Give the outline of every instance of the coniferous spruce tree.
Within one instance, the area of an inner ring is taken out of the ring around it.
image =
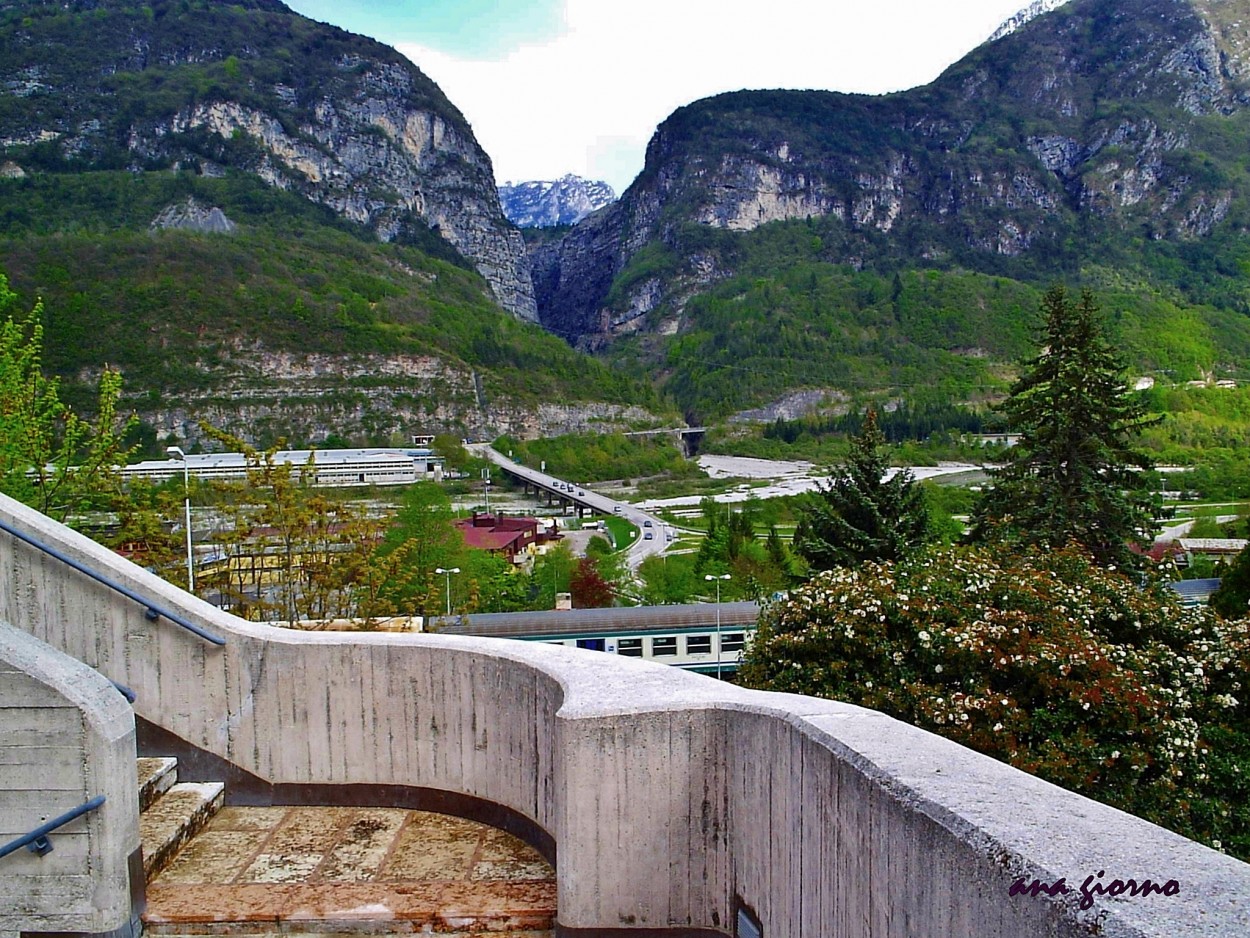
[[[930,539],[929,522],[923,490],[909,471],[902,470],[887,480],[888,460],[884,437],[878,426],[875,410],[868,409],[861,432],[853,438],[847,462],[807,505],[795,531],[794,544],[796,551],[817,571],[855,565],[865,561],[899,560],[911,550]]]
[[[1122,378],[1123,364],[1102,333],[1093,296],[1087,289],[1075,303],[1062,285],[1055,285],[1044,296],[1040,306],[1045,318],[1042,353],[1032,360],[1002,407],[1012,431],[1020,435],[1004,466],[992,473],[993,487],[983,496],[974,514],[972,540],[1004,540],[1055,547],[1078,542],[1102,565],[1135,566],[1137,562],[1129,549],[1130,542],[1150,543],[1153,496],[1140,473],[1153,465],[1147,456],[1132,447],[1141,430],[1161,419],[1148,416],[1143,401],[1129,392]]]

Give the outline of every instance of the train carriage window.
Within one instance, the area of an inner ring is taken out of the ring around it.
[[[745,635],[741,632],[723,634],[721,645],[722,652],[739,651],[743,649],[745,642]]]
[[[626,656],[639,657],[643,657],[642,638],[623,638],[618,641],[618,654]]]
[[[665,656],[675,656],[677,653],[677,640],[676,636],[660,636],[652,639],[652,652],[654,657]]]
[[[712,649],[711,635],[692,635],[687,637],[686,644],[687,654],[710,654]]]

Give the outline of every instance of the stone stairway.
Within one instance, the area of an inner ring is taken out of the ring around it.
[[[177,783],[176,760],[140,759],[141,833],[148,886],[145,933],[159,936],[280,935],[290,938],[398,934],[435,934],[452,938],[551,938],[555,914],[555,873],[532,848],[502,831],[455,817],[408,809],[341,807],[222,807],[223,787],[216,783]]]
[[[224,785],[220,783],[178,783],[177,778],[177,759],[159,758],[139,758],[137,768],[140,799],[140,837],[142,845],[144,873],[148,883],[169,865],[183,845],[205,828],[224,804]]]

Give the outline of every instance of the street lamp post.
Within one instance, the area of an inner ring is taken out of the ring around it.
[[[440,568],[435,569],[435,574],[442,574],[446,576],[446,614],[449,618],[451,614],[450,587],[450,581],[451,575],[461,573],[460,568]]]
[[[721,581],[728,581],[732,576],[728,573],[717,576],[706,574],[705,581],[716,581],[716,623],[717,645],[717,679],[720,680],[722,676],[721,622],[721,610],[720,606],[721,598]]]
[[[172,446],[167,448],[167,454],[182,462],[184,475],[184,501],[185,517],[184,522],[186,534],[186,557],[188,592],[194,594],[195,589],[194,578],[191,514],[191,504],[189,490],[189,469],[186,454],[180,447]]]

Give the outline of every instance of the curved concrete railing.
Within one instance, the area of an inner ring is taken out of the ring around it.
[[[139,847],[134,718],[123,696],[93,669],[0,620],[0,845],[10,845],[49,822],[104,795],[104,803],[46,835],[52,850],[43,855],[20,847],[0,858],[0,934],[26,932],[129,933],[134,907],[143,893]]]
[[[5,499],[1,518],[229,639],[220,649],[164,622],[148,622],[141,607],[0,534],[0,615],[135,689],[139,716],[290,794],[352,791],[353,799],[399,787],[446,792],[502,807],[545,831],[557,846],[558,918],[562,934],[733,933],[740,908],[757,917],[767,938],[857,935],[1014,936],[1107,935],[1250,935],[1250,866],[872,711],[818,699],[746,691],[659,665],[531,643],[452,636],[294,632],[243,622],[191,597],[43,517]],[[1175,881],[1168,895],[1098,897],[1091,909],[1079,910],[1081,882],[1102,870],[1111,879]],[[1051,884],[1063,877],[1073,890],[1067,895],[1010,895],[1019,876]]]

